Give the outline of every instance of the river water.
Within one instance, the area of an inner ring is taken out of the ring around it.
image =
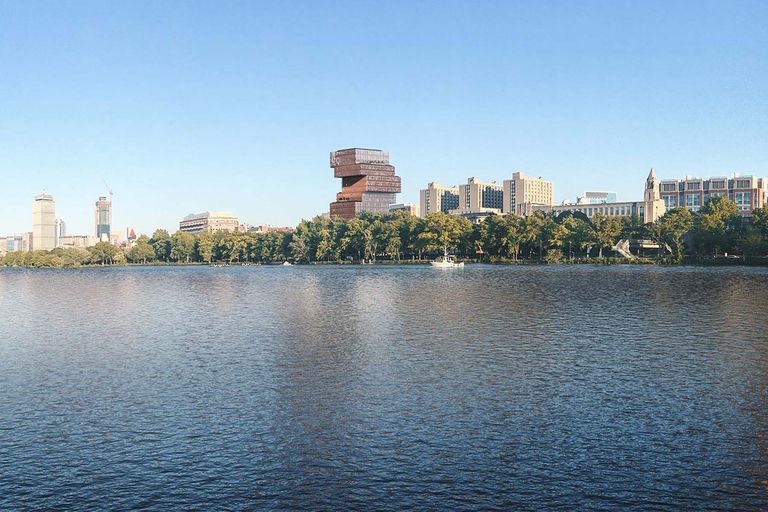
[[[633,266],[475,266],[449,270],[417,266],[208,267],[128,268],[69,270],[0,270],[0,509],[137,510],[355,509],[360,510],[767,510],[768,502],[768,277],[767,269]]]

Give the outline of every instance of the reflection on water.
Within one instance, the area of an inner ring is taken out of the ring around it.
[[[227,509],[279,508],[352,509],[428,509],[759,510],[768,508],[768,303],[766,270],[639,267],[472,267],[448,272],[425,267],[130,268],[57,271],[0,270],[0,508]]]

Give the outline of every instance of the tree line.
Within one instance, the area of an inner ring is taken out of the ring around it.
[[[52,251],[11,252],[0,261],[1,265],[33,267],[76,267],[86,265],[189,263],[252,263],[271,264],[289,261],[296,263],[330,262],[420,261],[448,251],[462,258],[480,261],[534,261],[554,263],[565,261],[595,261],[613,253],[612,249],[620,239],[650,240],[659,246],[657,258],[671,262],[682,262],[685,254],[716,256],[728,253],[749,256],[765,256],[768,252],[768,208],[754,210],[751,222],[743,221],[734,202],[722,197],[709,199],[699,212],[693,213],[683,208],[670,209],[654,223],[646,225],[637,217],[611,217],[598,214],[590,218],[579,212],[565,212],[558,215],[539,211],[530,216],[494,215],[479,223],[473,223],[462,217],[433,212],[422,219],[402,210],[383,215],[366,212],[351,220],[320,217],[303,221],[290,233],[277,232],[255,233],[224,232],[192,234],[179,231],[172,234],[162,229],[156,230],[151,237],[142,236],[126,251],[105,241],[87,249],[56,249]]]

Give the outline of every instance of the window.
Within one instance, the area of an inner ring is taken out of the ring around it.
[[[751,192],[735,192],[735,202],[739,211],[746,211],[751,209]]]
[[[701,182],[687,182],[686,185],[686,190],[701,190]]]
[[[675,192],[677,188],[677,184],[675,183],[663,183],[662,186],[662,191],[665,192]]]
[[[663,198],[665,205],[668,209],[673,208],[677,206],[677,196],[675,195],[664,195]]]
[[[685,195],[685,199],[686,203],[685,204],[687,208],[693,211],[699,211],[701,204],[701,198],[700,194],[696,193],[690,193]]]
[[[750,188],[751,186],[751,182],[752,181],[748,180],[738,179],[740,180],[736,180],[736,188],[742,189],[745,188]]]

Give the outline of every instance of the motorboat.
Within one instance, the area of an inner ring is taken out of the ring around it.
[[[464,262],[456,262],[453,256],[446,252],[443,256],[434,261],[430,262],[433,267],[444,268],[464,268]]]
[[[287,261],[284,261],[282,265],[283,266],[292,266],[293,264]]]

